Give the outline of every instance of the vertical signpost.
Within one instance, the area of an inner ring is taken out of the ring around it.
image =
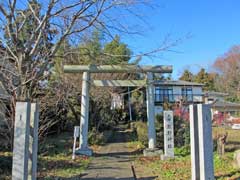
[[[75,126],[74,129],[74,139],[73,150],[72,159],[74,160],[75,159],[76,145],[77,138],[80,136],[80,126]]]
[[[164,111],[164,154],[166,158],[169,157],[171,158],[174,157],[174,133],[173,116],[173,112],[171,111]]]

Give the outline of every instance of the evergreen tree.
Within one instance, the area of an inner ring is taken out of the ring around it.
[[[186,69],[185,71],[184,69],[184,71],[180,78],[179,77],[180,80],[192,82],[194,78],[194,76],[190,71]]]
[[[207,72],[206,71],[204,68],[201,68],[199,72],[195,75],[194,81],[198,83],[202,83],[204,85],[203,89],[206,91],[211,91],[215,90],[214,85],[214,74],[210,74]]]
[[[204,68],[201,68],[200,70],[196,75],[194,79],[195,82],[205,84],[206,80],[206,73]]]
[[[125,44],[120,41],[120,38],[117,34],[114,39],[109,43],[108,43],[104,46],[104,50],[103,51],[106,58],[107,58],[108,64],[126,64],[128,63],[130,59],[131,53],[130,49],[128,48],[126,44]]]
[[[103,42],[103,37],[100,31],[93,31],[92,35],[84,40],[79,46],[79,49],[76,50],[79,51],[79,56],[75,59],[78,59],[78,64],[92,64],[99,65],[103,64],[102,61],[102,51],[103,45],[102,40]]]
[[[206,72],[207,71],[203,68],[201,68],[199,72],[195,75],[188,70],[184,70],[184,71],[180,78],[178,79],[191,82],[195,82],[200,83],[204,85],[203,88],[203,90],[208,91],[213,91],[215,90],[214,81],[214,80],[216,76],[214,73],[210,73]]]

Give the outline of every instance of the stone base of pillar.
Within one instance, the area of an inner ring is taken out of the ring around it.
[[[76,149],[75,154],[77,155],[81,155],[92,156],[93,154],[93,150],[89,148],[85,148],[87,149]]]
[[[146,156],[150,157],[155,156],[161,156],[163,154],[163,150],[157,148],[153,148],[153,149],[148,148],[143,150],[143,155]]]

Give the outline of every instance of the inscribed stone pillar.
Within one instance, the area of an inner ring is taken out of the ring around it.
[[[210,105],[207,105],[200,104],[196,105],[190,105],[190,126],[191,146],[191,150],[192,176],[192,180],[213,180],[214,178],[213,157],[213,153],[212,132],[212,123],[211,116]]]
[[[174,157],[174,132],[173,115],[173,111],[164,111],[164,153],[166,157]]]
[[[14,139],[13,152],[13,156],[12,175],[12,179],[15,180],[27,180],[28,176],[28,170],[29,144],[30,121],[31,107],[31,103],[29,102],[18,102],[16,103],[15,116]]]
[[[192,180],[200,180],[200,173],[199,156],[199,147],[198,124],[198,119],[197,106],[195,105],[191,105],[189,106],[190,110],[190,134],[191,152],[191,166]]]
[[[199,156],[200,170],[200,174],[201,180],[213,180],[214,178],[213,159],[213,150],[212,131],[212,123],[210,105],[206,105],[198,104],[198,110],[199,130]]]
[[[154,103],[154,92],[153,77],[153,73],[149,72],[147,74],[147,86],[146,90],[147,98],[147,110],[148,128],[148,148],[150,149],[154,149],[156,146],[156,137],[155,124],[155,120]]]
[[[31,109],[30,124],[30,128],[29,145],[29,151],[28,168],[28,179],[31,180],[36,180],[37,178],[37,167],[38,143],[38,134],[39,116],[39,105],[36,103],[31,103]]]

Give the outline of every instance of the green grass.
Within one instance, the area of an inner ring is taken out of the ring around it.
[[[72,160],[72,147],[73,143],[72,134],[64,133],[62,135],[49,137],[43,142],[39,145],[38,166],[38,179],[52,179],[64,179],[75,178],[79,177],[82,172],[86,169],[91,159],[87,157],[80,156],[76,156],[76,160]],[[0,179],[6,180],[11,178],[12,154],[8,152],[0,152]]]
[[[145,148],[145,146],[141,143],[143,142],[137,141],[132,141],[127,143],[127,147],[131,149],[136,151],[137,150],[141,150]]]
[[[141,157],[136,160],[135,164],[142,170],[147,173],[151,176],[158,176],[157,180],[182,180],[191,179],[191,162],[190,155],[185,155],[185,149],[179,149],[179,148],[174,150],[178,153],[178,156],[173,159],[162,161],[158,158],[149,158]],[[213,128],[213,135],[214,137],[221,133],[228,132],[228,136],[227,140],[226,151],[227,151],[224,156],[220,157],[214,152],[214,175],[217,180],[240,180],[240,169],[236,167],[233,158],[233,152],[238,149],[240,149],[240,131],[236,130],[221,128]]]
[[[190,155],[183,157],[176,157],[175,159],[171,159],[163,161],[158,159],[138,158],[135,163],[136,164],[140,165],[144,171],[150,173],[151,176],[158,176],[157,180],[182,180],[191,179],[191,162]],[[227,180],[240,179],[240,169],[235,167],[233,163],[233,153],[226,153],[225,156],[221,157],[214,155],[214,166],[215,178],[218,180]]]
[[[72,148],[73,142],[72,137],[70,134],[64,133],[59,136],[55,136],[47,139],[46,142],[42,143],[40,146],[40,152],[38,170],[38,179],[51,179],[62,178],[60,179],[68,178],[72,178],[79,177],[85,168],[86,169],[90,161],[90,158],[86,157],[78,156],[77,155],[75,160],[72,160]]]

